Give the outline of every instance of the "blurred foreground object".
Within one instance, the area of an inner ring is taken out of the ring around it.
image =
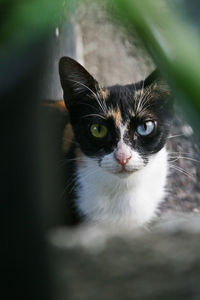
[[[192,28],[186,17],[181,18],[180,9],[178,13],[170,8],[167,4],[167,1],[150,1],[146,0],[142,1],[132,0],[118,0],[113,3],[117,9],[117,14],[126,25],[130,28],[136,28],[141,38],[142,38],[150,53],[157,65],[169,82],[175,92],[176,96],[180,101],[180,105],[183,106],[195,129],[199,124],[200,100],[200,63],[199,59],[200,47],[200,39],[197,31],[190,29]]]
[[[40,174],[43,167],[40,163],[40,151],[44,151],[40,146],[38,133],[40,129],[38,112],[39,104],[39,86],[42,73],[49,32],[54,25],[56,10],[60,5],[61,1],[54,2],[45,0],[33,1],[1,1],[0,8],[1,19],[0,30],[0,60],[1,72],[0,76],[1,146],[0,164],[1,168],[0,174],[1,198],[0,204],[1,236],[1,269],[2,285],[1,294],[3,299],[21,299],[37,300],[50,299],[50,276],[44,236],[44,228],[46,224],[42,210],[41,188],[42,184]]]
[[[200,249],[199,236],[200,230],[199,221],[199,217],[174,214],[171,218],[160,220],[152,232],[143,230],[138,232],[130,232],[124,231],[119,228],[110,229],[103,227],[94,226],[84,227],[74,230],[69,230],[65,228],[61,228],[53,231],[50,235],[50,255],[52,259],[54,271],[54,287],[56,294],[57,300],[85,300],[92,299],[99,300],[103,299],[116,300],[127,300],[131,299],[138,300],[144,299],[155,300],[198,300],[200,296],[199,278],[200,268]]]

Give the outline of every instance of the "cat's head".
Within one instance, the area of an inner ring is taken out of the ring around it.
[[[130,174],[145,167],[149,163],[149,158],[156,154],[164,147],[170,128],[173,112],[169,88],[155,71],[143,81],[133,84],[122,86],[118,85],[105,88],[101,88],[97,81],[78,63],[74,60],[68,57],[64,57],[60,59],[59,70],[61,82],[64,93],[64,101],[69,112],[72,126],[76,140],[79,144],[83,154],[95,162],[101,168],[113,174]]]

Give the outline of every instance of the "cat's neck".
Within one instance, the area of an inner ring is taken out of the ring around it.
[[[79,183],[79,188],[77,192],[78,196],[76,200],[77,207],[80,213],[86,216],[86,218],[93,221],[113,223],[126,223],[130,226],[131,224],[140,226],[150,221],[155,216],[159,204],[164,198],[165,193],[164,188],[166,181],[168,167],[167,160],[167,153],[165,147],[159,152],[151,156],[148,164],[141,170],[127,176],[111,174],[98,167],[94,160],[86,159],[85,163],[78,168],[77,173],[77,179]]]

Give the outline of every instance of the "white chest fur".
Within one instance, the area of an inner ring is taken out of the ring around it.
[[[165,147],[161,151],[151,156],[147,165],[141,169],[127,176],[121,177],[117,175],[109,173],[97,165],[97,162],[92,159],[88,158],[86,165],[80,168],[77,173],[77,179],[80,185],[77,191],[78,196],[76,200],[76,205],[80,213],[85,216],[87,220],[102,223],[118,224],[136,227],[144,225],[150,221],[155,217],[159,204],[163,201],[165,194],[165,190],[164,189],[166,182],[168,168],[167,159],[167,153]]]

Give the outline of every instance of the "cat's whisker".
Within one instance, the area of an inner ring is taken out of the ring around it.
[[[133,85],[134,91],[135,93],[137,91],[135,82]]]
[[[66,160],[67,162],[72,161],[86,161],[86,159],[82,157],[78,157],[74,158],[70,158],[72,159],[67,158]]]
[[[105,105],[101,104],[104,103],[100,101],[102,100],[99,99],[97,95],[96,94],[96,98],[95,98],[97,101],[104,114],[106,114],[106,110]]]
[[[74,158],[66,158],[60,161],[62,162],[60,163],[64,162],[65,163],[74,162],[78,161],[76,162],[87,162],[88,160],[88,158],[84,156],[78,156]],[[98,159],[97,158],[93,158],[94,161],[98,162]]]
[[[182,155],[188,155],[192,156],[193,154],[189,152],[175,151],[168,151],[169,156],[170,154],[175,155],[175,154]]]
[[[141,112],[142,103],[142,99],[143,93],[142,95],[142,90],[140,90],[140,96],[139,94],[138,104],[136,108],[136,114],[139,114],[140,110]]]
[[[192,158],[183,156],[180,156],[176,157],[168,157],[170,158],[174,159],[173,158],[178,160],[179,159],[188,160],[193,161],[199,163],[200,163],[200,160],[199,160]]]
[[[100,96],[98,90],[97,93],[96,92],[98,98],[102,105],[104,109],[104,111],[103,109],[104,113],[106,113],[108,109],[106,103],[105,99],[103,97],[103,102],[101,99],[101,94]]]
[[[71,162],[86,162],[87,161],[86,158],[82,157],[78,157],[74,158],[66,158],[62,160],[59,162],[59,166],[63,166],[68,163]]]
[[[143,80],[142,83],[142,94],[144,90],[144,84],[145,80]]]
[[[143,106],[146,107],[144,106],[154,98],[152,94],[150,93],[152,93],[151,89],[146,89],[146,91],[144,95],[144,96]]]
[[[103,119],[107,119],[105,117],[99,114],[88,114],[82,117],[83,118],[94,116],[99,117]]]
[[[77,83],[82,85],[91,91],[91,92],[97,101],[100,107],[105,114],[106,114],[107,110],[107,107],[105,101],[102,101],[101,96],[100,96],[98,91],[96,91],[96,93],[91,89],[87,86],[80,82],[77,82]]]
[[[90,91],[93,95],[97,101],[103,112],[106,113],[105,108],[105,106],[104,108],[101,102],[101,99],[98,97],[97,93],[96,93],[86,85],[81,82],[74,80],[70,79],[70,81],[74,82],[84,87]]]
[[[187,152],[183,152],[179,151],[181,152],[176,151],[178,152],[174,151],[175,152],[171,151],[171,153],[169,150],[168,154],[168,158],[169,160],[172,159],[176,159],[176,160],[180,159],[192,161],[199,163],[200,163],[200,160],[197,159],[193,157],[191,157],[193,154]],[[190,156],[185,156],[188,155]]]
[[[149,95],[151,95],[151,89],[146,89],[144,93],[144,81],[143,83],[143,87],[140,93],[140,98],[139,96],[138,104],[136,109],[136,113],[138,114],[145,110],[149,107],[150,107],[150,103],[149,105],[145,105],[154,97]]]
[[[60,198],[64,198],[63,197],[68,189],[69,189],[70,185],[72,185],[73,182],[74,184],[70,190],[69,191],[70,194],[72,191],[76,186],[75,181],[76,183],[76,177],[75,176],[69,181],[67,181],[66,185],[60,195]]]
[[[176,134],[178,135],[173,135],[166,138],[168,139],[174,138],[184,136],[186,135],[183,134]]]
[[[69,139],[64,136],[64,141],[67,141],[77,146],[78,145],[76,141],[74,141],[72,137],[72,139]]]
[[[135,112],[136,110],[136,114],[139,113],[140,107],[141,102],[140,104],[142,96],[142,86],[139,91],[139,94],[136,100],[138,102],[136,108]],[[135,91],[138,92],[138,90]]]
[[[150,107],[151,107],[151,104],[147,104],[149,105],[144,105],[139,112],[140,113],[144,112],[146,110]],[[148,99],[145,104],[147,103],[149,99]]]
[[[138,114],[139,113],[143,105],[143,102],[145,98],[143,97],[145,96],[144,89],[144,84],[145,80],[143,80],[142,83],[142,87],[140,91],[140,95],[139,104],[138,102],[139,106],[137,110]]]
[[[143,97],[141,103],[141,107],[140,112],[144,109],[146,109],[146,105],[149,101],[151,99],[145,96],[147,95],[143,95]]]
[[[185,175],[190,178],[194,180],[194,175],[191,174],[182,168],[176,165],[170,164],[169,163],[169,167],[174,169]]]
[[[97,169],[94,171],[88,172],[84,177],[84,181],[86,179],[90,176],[98,173],[98,169]]]
[[[97,96],[95,92],[86,85],[81,82],[71,79],[69,79],[70,81],[75,82],[75,83],[80,85],[84,87],[90,91],[95,97]]]
[[[179,160],[179,156],[177,159],[177,157],[175,158],[168,158],[168,161],[171,162],[175,162]]]
[[[74,179],[74,183],[72,186],[73,181],[72,181],[68,187],[66,188],[69,189],[69,193],[70,193],[75,190],[76,186],[77,188],[77,183],[76,185],[75,181]],[[70,190],[69,187],[71,185],[72,185],[71,189]]]
[[[147,105],[141,106],[141,109],[136,113],[139,114],[140,112],[140,114],[145,111],[150,107],[151,107],[151,104],[149,104]],[[147,103],[149,99],[148,98],[145,104]]]

